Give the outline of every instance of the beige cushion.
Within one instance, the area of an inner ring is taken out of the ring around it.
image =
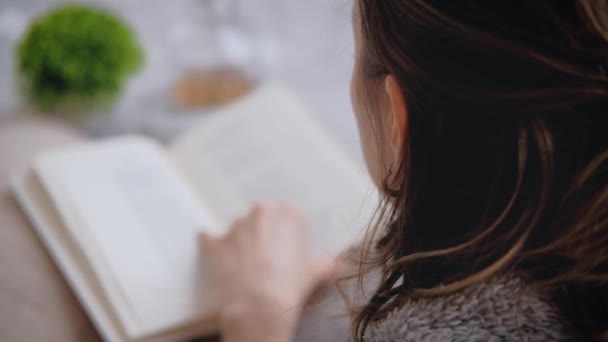
[[[76,131],[53,121],[27,117],[0,120],[0,341],[96,341],[100,339],[94,328],[41,243],[9,193],[7,184],[9,173],[14,169],[25,166],[32,156],[46,148],[75,142],[84,139]]]

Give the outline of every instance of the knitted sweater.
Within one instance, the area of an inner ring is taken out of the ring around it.
[[[419,300],[411,300],[387,316],[387,318],[377,323],[370,324],[364,337],[366,342],[427,341],[486,341],[490,342],[497,341],[553,341],[578,340],[569,335],[568,325],[555,307],[539,293],[532,290],[518,277],[505,275],[497,277],[452,295],[433,299]],[[351,331],[350,321],[345,313],[347,309],[339,292],[334,289],[328,293],[317,303],[304,311],[303,319],[294,340],[298,342],[348,341]],[[371,290],[377,286],[377,276],[372,276],[366,289]],[[355,283],[344,286],[349,298],[356,287]]]
[[[370,325],[365,336],[365,341],[373,342],[406,341],[509,341],[561,341],[569,339],[564,321],[560,316],[557,309],[535,292],[525,288],[523,281],[515,277],[503,276],[449,296],[433,299],[410,301],[390,314],[382,321],[374,325]]]

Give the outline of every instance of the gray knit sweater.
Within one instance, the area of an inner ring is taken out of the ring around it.
[[[365,340],[371,342],[408,341],[562,341],[569,339],[566,330],[566,326],[555,307],[541,298],[539,294],[525,287],[523,281],[515,277],[500,277],[473,287],[453,295],[435,299],[410,301],[404,306],[391,313],[386,319],[368,329]]]
[[[502,276],[472,287],[453,295],[434,299],[420,300],[412,300],[393,312],[383,321],[369,326],[364,340],[368,342],[423,341],[531,341],[562,341],[570,339],[567,332],[567,325],[555,307],[538,293],[526,287],[524,282],[520,278],[513,276]],[[302,323],[295,338],[295,342],[348,341],[350,334],[350,322],[344,314],[346,309],[343,301],[337,292],[330,293],[314,307],[305,311]],[[376,283],[373,276],[372,283]]]
[[[524,282],[520,278],[513,276],[500,276],[452,295],[428,300],[411,300],[380,322],[369,326],[365,336],[366,342],[425,341],[489,341],[559,341],[570,340],[567,330],[567,325],[555,307],[538,293],[526,287]],[[295,342],[348,341],[350,334],[350,322],[344,314],[345,310],[344,303],[338,293],[334,292],[325,297],[320,304],[304,312],[303,321],[295,337]]]

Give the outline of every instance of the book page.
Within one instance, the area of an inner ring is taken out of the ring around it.
[[[365,171],[355,165],[337,146],[330,136],[306,111],[296,98],[283,88],[276,86],[265,86],[244,100],[215,114],[207,122],[178,139],[171,148],[171,153],[189,176],[193,185],[221,217],[223,222],[230,222],[247,211],[255,200],[286,203],[293,205],[302,211],[312,227],[311,236],[316,252],[334,256],[360,237],[362,230],[368,223],[376,203],[375,190]]]
[[[93,320],[97,329],[106,341],[124,341],[128,338],[102,291],[97,277],[88,266],[87,262],[82,256],[81,250],[68,235],[64,225],[46,191],[32,171],[28,169],[14,174],[11,178],[11,188],[18,202],[30,220],[33,226],[72,288],[88,314]]]
[[[125,138],[65,149],[46,154],[35,161],[35,170],[55,203],[65,223],[69,234],[81,248],[99,280],[103,289],[129,336],[136,339],[189,323],[206,314],[215,314],[212,301],[205,301],[205,291],[200,274],[199,256],[196,236],[203,228],[217,235],[221,226],[212,212],[200,202],[159,146],[140,138]]]

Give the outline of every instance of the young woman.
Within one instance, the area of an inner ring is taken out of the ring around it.
[[[487,341],[608,340],[608,2],[599,0],[559,1],[507,1],[357,0],[353,16],[357,51],[352,87],[352,96],[369,171],[385,198],[379,217],[390,225],[374,225],[362,247],[361,276],[374,269],[380,272],[379,284],[368,301],[354,311],[352,339],[370,341],[433,340]],[[222,239],[202,238],[205,252],[225,261],[217,272],[224,285],[222,327],[225,341],[290,341],[306,295],[332,272],[332,263],[312,259],[302,237],[307,227],[294,209],[269,204],[257,206],[249,215],[236,222],[230,234]]]

